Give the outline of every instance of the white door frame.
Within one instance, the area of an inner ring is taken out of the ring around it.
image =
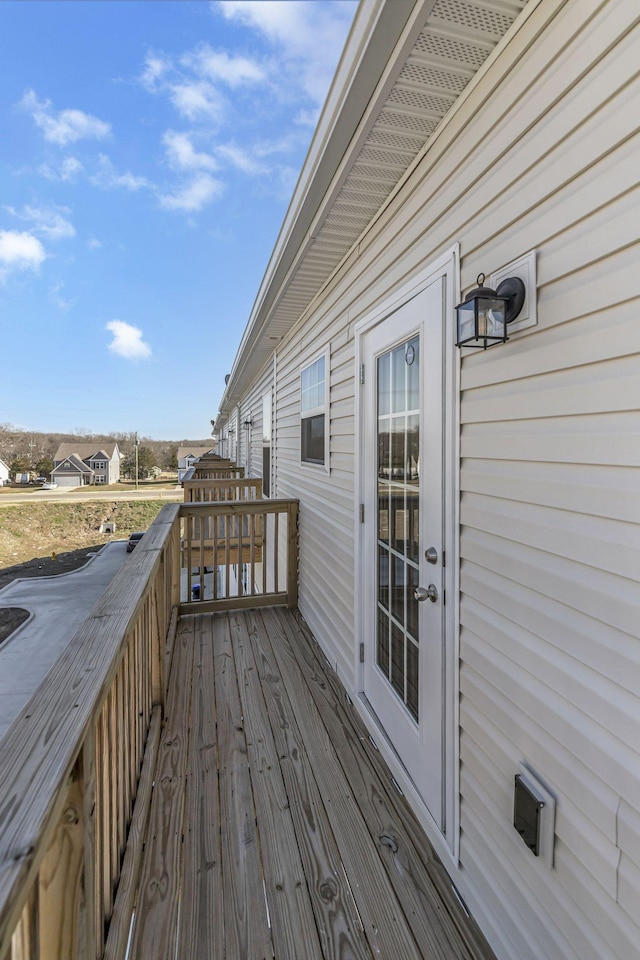
[[[443,348],[444,353],[443,396],[444,466],[446,500],[444,512],[444,548],[446,552],[446,565],[443,572],[446,595],[444,614],[446,643],[444,655],[444,755],[443,788],[444,833],[435,823],[383,730],[376,722],[363,696],[364,682],[363,665],[360,661],[360,644],[363,640],[364,564],[373,562],[363,554],[364,526],[360,521],[359,504],[364,503],[366,478],[364,466],[364,444],[359,443],[356,455],[356,482],[357,508],[355,512],[356,574],[355,579],[356,601],[355,613],[356,641],[354,653],[356,688],[360,695],[354,700],[356,707],[371,730],[375,727],[375,739],[396,780],[409,800],[438,854],[457,870],[459,851],[459,509],[460,485],[460,357],[455,345],[455,305],[460,298],[459,245],[456,244],[437,259],[421,269],[356,323],[354,330],[356,361],[355,437],[363,436],[364,416],[360,372],[363,361],[365,334],[440,277],[444,278],[444,315]],[[373,375],[372,371],[364,371],[366,376]]]

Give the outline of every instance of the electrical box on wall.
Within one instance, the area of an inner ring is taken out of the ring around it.
[[[496,289],[503,280],[512,277],[517,277],[523,281],[525,288],[525,299],[521,310],[516,319],[509,323],[508,330],[509,335],[528,328],[537,325],[537,286],[536,263],[536,252],[533,250],[495,271],[491,274],[486,282],[489,287]]]
[[[541,781],[525,764],[520,763],[520,772],[514,778],[514,810],[513,825],[531,852],[542,860],[548,867],[552,869],[555,828],[555,798]]]

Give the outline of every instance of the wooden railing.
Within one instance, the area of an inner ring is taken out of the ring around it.
[[[209,465],[200,467],[194,466],[185,471],[182,478],[182,483],[190,482],[196,479],[240,479],[244,477],[245,471],[245,467],[238,467],[230,462],[226,464],[222,463],[218,465]]]
[[[194,474],[193,479],[240,479],[244,477],[245,473],[245,468],[236,466],[235,464],[214,466],[203,466],[201,467],[196,464],[194,467]]]
[[[196,479],[183,482],[185,503],[254,500],[262,498],[262,480],[258,478],[244,478],[240,479]]]
[[[285,603],[290,607],[297,607],[298,545],[298,500],[247,500],[246,501],[181,504],[180,514],[183,520],[182,539],[182,573],[180,614]]]
[[[170,658],[178,614],[276,603],[297,605],[297,501],[257,501],[166,505],[29,702],[0,742],[0,960],[125,960],[164,706],[166,666]],[[195,585],[200,584],[201,601],[193,599]]]

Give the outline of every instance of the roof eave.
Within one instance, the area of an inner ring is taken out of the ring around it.
[[[237,390],[237,381],[269,317],[269,312],[305,238],[310,232],[327,191],[349,147],[374,90],[399,39],[415,5],[413,0],[365,0],[358,9],[315,133],[245,330],[219,408],[223,423],[232,407],[241,398],[242,392]]]

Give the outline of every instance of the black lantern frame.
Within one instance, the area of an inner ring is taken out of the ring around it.
[[[485,349],[508,340],[507,327],[520,313],[524,304],[526,292],[524,282],[518,277],[508,278],[501,282],[496,291],[484,285],[485,276],[482,272],[477,279],[478,284],[456,308],[457,326],[457,337],[456,346]]]

